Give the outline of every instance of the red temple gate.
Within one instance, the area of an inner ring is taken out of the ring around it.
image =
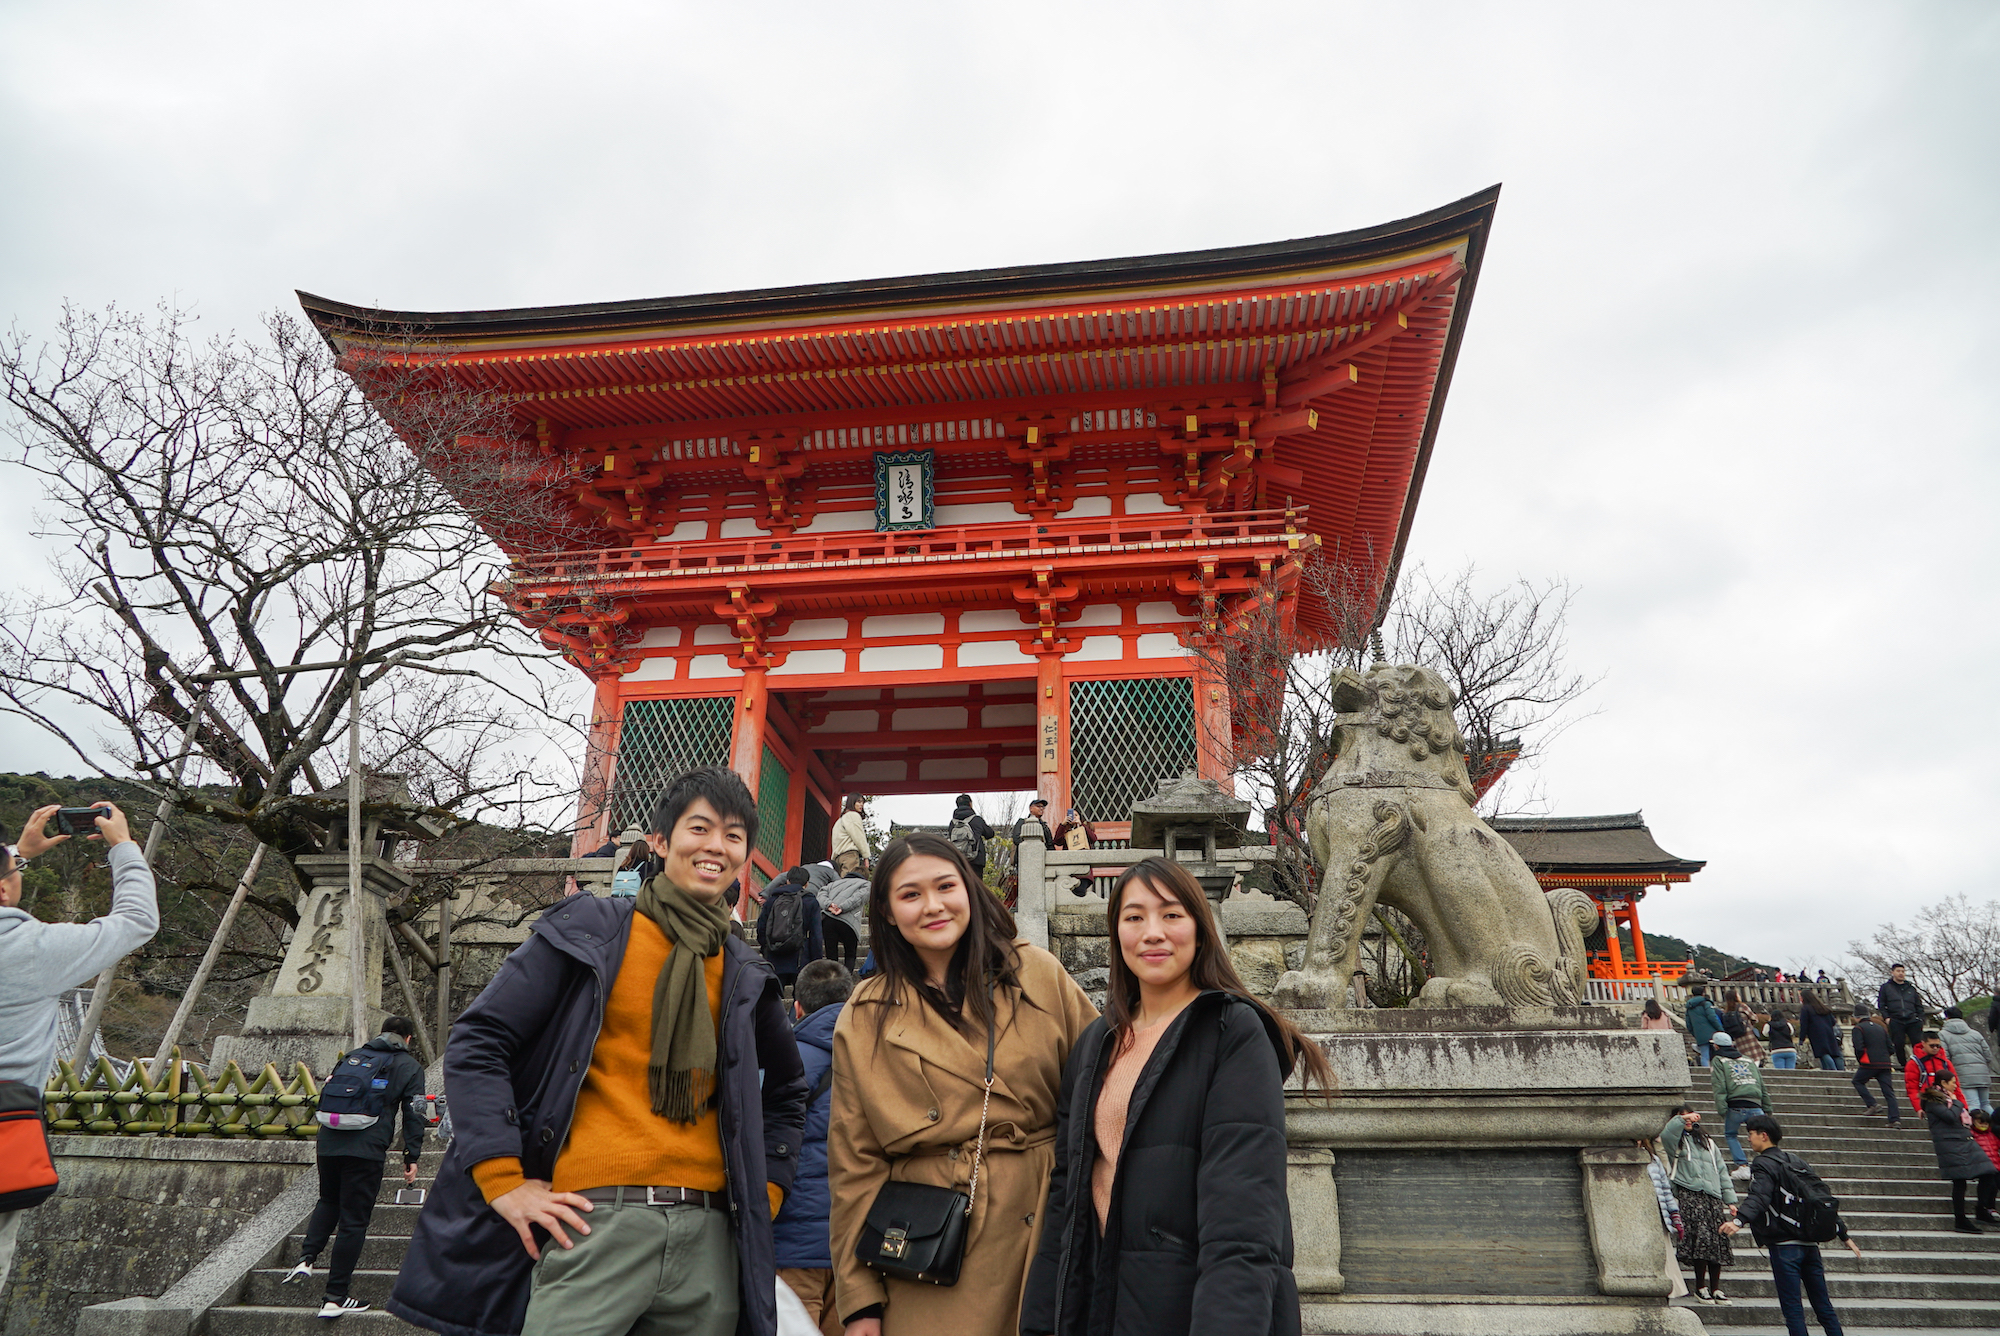
[[[643,814],[664,779],[692,764],[730,764],[756,792],[764,821],[754,861],[765,873],[822,854],[841,794],[1031,789],[1102,824],[1124,821],[1130,802],[1185,766],[1225,780],[1240,726],[1225,688],[1190,648],[1219,631],[1243,599],[1278,596],[1307,637],[1332,633],[1332,615],[1297,579],[1306,562],[1333,562],[1358,575],[1371,601],[1402,557],[1497,198],[1496,188],[1414,219],[1327,237],[1202,252],[637,302],[453,314],[388,313],[300,295],[320,331],[343,353],[414,343],[463,384],[507,395],[522,439],[566,479],[584,535],[554,551],[511,551],[513,606],[595,684],[592,757],[575,844],[582,851]]]

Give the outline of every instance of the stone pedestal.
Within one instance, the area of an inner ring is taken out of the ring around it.
[[[1342,1088],[1334,1102],[1289,1100],[1290,1192],[1305,1332],[1349,1336],[1583,1336],[1587,1333],[1668,1333],[1701,1336],[1695,1314],[1668,1307],[1667,1243],[1638,1138],[1657,1134],[1671,1107],[1687,1098],[1688,1076],[1677,1036],[1621,1028],[1616,1016],[1593,1008],[1469,1009],[1290,1013],[1325,1049]]]
[[[249,1074],[272,1062],[284,1073],[300,1060],[318,1075],[330,1070],[337,1055],[352,1047],[351,939],[347,916],[350,911],[349,866],[345,854],[301,857],[297,865],[313,879],[304,901],[300,920],[271,993],[252,999],[243,1033],[217,1039],[214,1049],[216,1063],[233,1060]],[[389,1014],[382,1006],[386,898],[406,893],[412,877],[380,857],[361,860],[365,1001],[372,1031]]]

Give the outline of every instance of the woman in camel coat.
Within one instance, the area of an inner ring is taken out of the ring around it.
[[[1055,1123],[1064,1063],[1076,1039],[1098,1018],[1097,1010],[1051,954],[1014,938],[1011,917],[948,841],[917,834],[886,849],[872,880],[870,907],[880,973],[862,982],[835,1028],[832,1114],[828,1146],[836,1307],[849,1336],[1016,1336],[1024,1283],[1040,1237],[1054,1154]],[[949,1288],[888,1278],[857,1259],[855,1248],[876,1192],[891,1179],[969,1190],[984,1095],[988,1014],[996,1024],[995,1070],[983,1157],[960,1278]],[[983,973],[999,981],[986,991],[973,982]]]

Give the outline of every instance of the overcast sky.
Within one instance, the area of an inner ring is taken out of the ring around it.
[[[34,332],[53,328],[61,302],[192,305],[213,329],[248,328],[300,288],[345,301],[442,310],[619,299],[1253,243],[1381,224],[1504,182],[1505,190],[1411,544],[1430,566],[1574,580],[1573,664],[1606,675],[1593,716],[1559,739],[1539,775],[1558,815],[1643,810],[1661,844],[1709,868],[1643,907],[1645,925],[1783,963],[1839,957],[1849,938],[1941,895],[1996,893],[1996,470],[2000,281],[2000,8],[1988,3],[1864,4],[1007,4],[28,4],[0,5],[0,315]],[[20,475],[0,498],[0,550],[13,584],[34,583],[46,560]],[[0,724],[0,769],[76,769],[53,742]]]

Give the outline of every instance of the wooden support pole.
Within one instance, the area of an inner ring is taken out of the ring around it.
[[[385,952],[388,956],[393,973],[413,1025],[415,1040],[419,1046],[424,1065],[428,1067],[435,1059],[435,1052],[428,1033],[421,1020],[421,1012],[401,953],[392,941],[385,941]]]
[[[760,666],[745,669],[734,724],[729,766],[742,778],[754,798],[759,790],[768,704],[767,669]]]
[[[162,1067],[180,1035],[221,955],[226,940],[254,882],[268,846],[261,841],[255,848],[246,868],[239,880],[195,975],[185,990],[152,1060],[151,1071],[155,1082],[159,1080]]]
[[[370,1019],[367,1014],[366,967],[366,939],[361,860],[361,809],[363,798],[361,767],[360,718],[361,689],[357,670],[351,690],[348,750],[348,797],[349,947],[351,955],[350,981],[352,1000],[352,1040],[357,1047],[369,1041]]]
[[[1059,825],[1064,811],[1063,803],[1068,789],[1067,700],[1060,654],[1044,653],[1037,658],[1036,698],[1038,763],[1037,768],[1037,796],[1048,800],[1054,810],[1052,821]]]
[[[610,799],[616,775],[616,755],[622,720],[622,703],[619,693],[619,678],[608,674],[595,680],[592,720],[586,746],[586,755],[570,857],[583,857],[605,842],[610,815]]]
[[[452,1021],[451,992],[454,977],[451,942],[452,920],[452,892],[448,890],[438,902],[439,926],[436,975],[436,1052],[441,1055],[445,1050]]]

